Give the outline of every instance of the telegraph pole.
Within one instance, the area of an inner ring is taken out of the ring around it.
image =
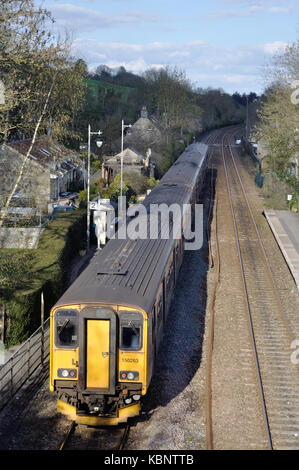
[[[124,124],[124,120],[122,120],[121,129],[121,181],[120,196],[120,200],[121,206],[119,211],[122,218],[123,212],[123,198],[122,200],[123,192],[123,156],[124,138],[124,129],[128,127],[129,128],[133,126],[131,124],[127,125]]]

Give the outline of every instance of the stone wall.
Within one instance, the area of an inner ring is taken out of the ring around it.
[[[14,248],[25,249],[33,249],[37,248],[39,237],[41,233],[42,228],[7,228],[3,227],[5,228],[0,228],[0,249]]]

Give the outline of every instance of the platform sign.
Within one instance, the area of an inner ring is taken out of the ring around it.
[[[110,199],[103,199],[98,198],[97,200],[90,201],[90,210],[110,210],[114,208],[110,207]]]
[[[90,210],[98,210],[98,201],[90,201]]]

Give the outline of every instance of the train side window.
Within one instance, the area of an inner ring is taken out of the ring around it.
[[[166,282],[166,286],[167,290],[169,290],[171,281],[171,277],[173,274],[173,263],[172,263],[167,274]]]
[[[55,312],[55,346],[63,348],[76,348],[78,345],[78,312],[75,310],[69,310],[63,309]]]
[[[163,312],[163,305],[162,298],[161,298],[158,303],[157,308],[157,321],[159,324],[162,320]]]
[[[152,314],[152,328],[153,332],[154,332],[156,324],[156,309],[157,308],[153,307]]]

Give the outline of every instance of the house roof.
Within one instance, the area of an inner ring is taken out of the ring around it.
[[[153,132],[163,133],[164,129],[162,123],[154,116],[152,115],[148,117],[141,117],[133,124],[131,129],[132,133],[136,132],[155,131]]]
[[[70,170],[77,167],[81,162],[80,158],[73,152],[57,142],[52,138],[48,136],[41,136],[36,139],[30,154],[30,158],[43,166],[50,167],[53,173],[69,171]],[[22,155],[26,155],[31,145],[31,139],[26,139],[24,140],[20,140],[9,142],[7,145],[17,151]]]
[[[121,164],[121,156],[123,156],[123,163],[126,165],[143,165],[145,157],[139,152],[136,150],[132,148],[127,148],[118,154],[114,156],[109,157],[105,157],[105,164],[109,166],[117,166]]]

